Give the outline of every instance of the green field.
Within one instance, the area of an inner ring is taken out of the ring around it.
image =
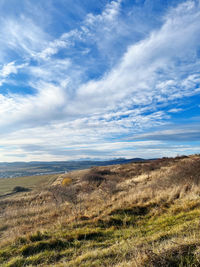
[[[58,174],[49,174],[47,175],[28,176],[23,177],[11,178],[4,178],[0,179],[0,196],[11,193],[12,192],[14,187],[19,186],[21,186],[30,189],[34,189],[40,187],[45,187],[51,184],[58,176]]]

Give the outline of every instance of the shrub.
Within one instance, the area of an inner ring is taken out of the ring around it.
[[[174,164],[166,170],[163,170],[162,175],[152,183],[154,190],[160,188],[168,188],[174,186],[174,185],[179,186],[184,186],[186,191],[190,190],[192,187],[192,185],[199,185],[200,183],[200,159],[198,158],[194,158],[192,159],[186,159],[188,160],[182,159],[174,162]],[[177,198],[179,198],[179,194],[178,193]]]
[[[85,174],[82,179],[83,179],[83,181],[94,184],[97,186],[99,186],[104,180],[105,182],[105,178],[104,175],[108,175],[110,172],[106,170],[98,170],[97,168],[93,168],[88,172],[90,173]]]
[[[67,186],[72,183],[72,179],[68,177],[67,177],[62,180],[62,184],[63,186]]]
[[[13,192],[17,193],[18,192],[26,192],[31,191],[29,190],[31,189],[27,188],[21,186],[17,186],[13,188]]]
[[[168,178],[170,184],[172,182],[175,184],[186,183],[189,185],[194,184],[199,185],[200,181],[200,159],[191,159],[193,160],[183,161],[179,161],[172,169],[170,174]]]

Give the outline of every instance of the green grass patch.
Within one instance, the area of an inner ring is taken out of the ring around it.
[[[29,236],[29,240],[33,242],[38,241],[46,240],[50,238],[50,236],[46,233],[42,233],[39,231],[36,232],[36,233]]]
[[[32,255],[39,253],[46,250],[57,250],[59,251],[69,246],[69,242],[58,239],[54,239],[56,240],[42,241],[41,241],[25,245],[21,247],[20,251],[22,255],[26,257]]]
[[[173,238],[182,238],[192,236],[193,232],[197,235],[199,227],[199,222],[200,210],[199,205],[192,206],[192,209],[185,208],[184,212],[179,206],[180,212],[177,213],[176,204],[173,204],[166,209],[164,214],[152,215],[151,208],[147,207],[138,208],[119,209],[114,211],[104,218],[95,222],[88,221],[83,223],[79,222],[63,226],[54,232],[40,232],[18,239],[15,244],[0,251],[0,263],[6,266],[24,266],[29,265],[36,266],[42,264],[57,266],[58,262],[64,262],[66,266],[110,266],[124,260],[129,260],[132,256],[132,251],[135,247],[146,246],[150,248],[153,246],[158,247],[166,242],[170,242]],[[198,258],[196,255],[197,244],[182,244],[178,245],[174,243],[169,249],[163,249],[158,251],[151,249],[147,250],[146,260],[142,266],[197,266]],[[184,203],[184,208],[188,204]],[[166,265],[168,261],[169,265]]]
[[[19,186],[24,187],[29,189],[33,189],[39,187],[45,187],[51,184],[58,176],[57,174],[51,174],[47,175],[43,175],[31,176],[12,178],[4,178],[0,179],[0,196],[11,193],[15,187]]]

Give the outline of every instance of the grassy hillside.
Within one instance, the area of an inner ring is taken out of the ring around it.
[[[15,187],[20,186],[22,186],[28,189],[32,189],[36,188],[45,187],[49,185],[55,180],[57,179],[58,175],[56,174],[52,174],[48,175],[45,175],[31,176],[12,178],[1,178],[0,181],[0,196],[11,193]]]
[[[52,184],[41,188],[36,188],[30,192],[20,193],[0,200],[0,266],[24,266],[117,266],[200,266],[200,234],[199,230],[200,222],[200,156],[194,156],[171,159],[164,159],[143,163],[133,163],[103,167],[98,167],[87,170],[73,172],[62,177]],[[62,184],[62,178],[66,181]]]

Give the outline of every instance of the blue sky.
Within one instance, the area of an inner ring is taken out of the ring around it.
[[[200,0],[180,0],[83,0],[0,0],[0,145],[0,161],[24,161],[41,160],[39,161],[82,159],[107,159],[121,157],[138,157],[149,158],[199,153],[200,147]]]

